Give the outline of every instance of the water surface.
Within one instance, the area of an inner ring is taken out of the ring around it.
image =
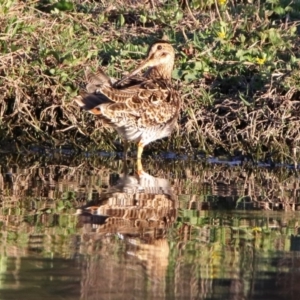
[[[285,168],[271,169],[231,163],[208,163],[204,161],[185,161],[144,159],[144,172],[138,176],[132,161],[125,167],[122,161],[108,158],[62,155],[56,154],[44,156],[30,155],[15,156],[3,155],[1,160],[0,185],[0,299],[237,299],[298,299],[300,278],[299,189],[299,176],[294,170]]]

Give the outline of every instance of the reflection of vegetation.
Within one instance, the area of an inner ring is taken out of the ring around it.
[[[117,173],[122,172],[122,166],[116,161],[111,161],[91,156],[87,158],[48,155],[42,158],[28,155],[26,157],[21,156],[16,160],[7,155],[2,157],[2,170],[0,184],[2,205],[1,210],[2,219],[1,228],[5,228],[7,224],[5,218],[16,217],[15,226],[21,225],[24,219],[31,226],[51,228],[71,233],[76,226],[76,219],[72,216],[75,212],[76,207],[82,206],[88,201],[99,202],[107,190],[115,184],[118,179]],[[187,224],[198,227],[209,226],[208,217],[203,215],[206,210],[224,209],[256,209],[279,210],[297,210],[299,205],[299,183],[292,170],[284,169],[269,170],[261,168],[228,167],[224,165],[214,165],[213,168],[203,165],[181,162],[174,165],[171,161],[163,170],[156,170],[157,166],[153,164],[146,166],[146,170],[160,177],[168,178],[172,175],[170,182],[174,193],[179,201],[179,214],[178,224]],[[261,224],[252,224],[249,228],[251,236],[259,231],[251,232],[252,228],[260,228],[263,232],[266,228]],[[240,227],[239,221],[237,220],[230,225]]]
[[[102,230],[94,215],[83,215],[81,219],[75,213],[78,206],[86,206],[87,202],[100,206],[105,194],[105,201],[115,192],[120,196],[120,186],[115,187],[123,167],[118,161],[92,157],[51,156],[49,152],[47,157],[22,156],[17,159],[10,156],[2,156],[0,179],[0,268],[5,268],[7,256],[20,257],[27,256],[31,253],[45,257],[82,257],[85,262],[82,272],[82,294],[91,300],[93,295],[106,291],[115,292],[115,283],[120,282],[120,278],[135,278],[131,281],[126,281],[126,287],[119,284],[119,289],[128,291],[130,284],[142,286],[150,293],[160,293],[157,297],[171,291],[179,299],[188,293],[195,298],[213,297],[217,287],[223,289],[230,284],[234,292],[246,296],[256,291],[256,286],[251,283],[270,278],[275,281],[271,274],[281,271],[281,280],[287,280],[286,270],[292,267],[287,259],[288,250],[296,248],[294,244],[299,235],[298,226],[299,213],[295,211],[298,206],[298,183],[293,171],[285,169],[270,170],[237,166],[215,165],[208,166],[204,163],[166,162],[163,169],[159,169],[159,163],[151,162],[143,168],[157,177],[168,178],[177,209],[177,219],[170,222],[165,226],[151,228],[147,227],[134,231],[131,227],[123,226],[126,222],[113,224],[112,231]],[[95,275],[104,270],[109,270],[101,280]],[[285,253],[286,257],[280,261],[276,256],[279,252]],[[289,213],[270,211],[279,209],[289,210]],[[22,272],[22,264],[20,264],[17,272]],[[127,187],[131,197],[134,191]],[[159,215],[162,221],[167,214]],[[150,282],[145,285],[145,275]],[[151,201],[140,193],[144,200]],[[152,192],[157,190],[150,184]],[[247,203],[240,201],[247,197]],[[292,186],[294,193],[289,192]],[[133,178],[127,178],[130,183]],[[141,188],[141,183],[135,187]]]
[[[176,278],[184,281],[185,274],[190,274],[189,280],[194,282],[194,290],[189,290],[190,293],[216,293],[213,287],[226,287],[225,280],[229,281],[231,286],[237,284],[233,290],[224,289],[222,293],[240,293],[246,296],[258,292],[256,285],[250,284],[262,281],[277,280],[281,264],[282,278],[288,278],[293,266],[286,258],[290,256],[291,244],[291,234],[299,235],[298,225],[299,214],[292,215],[256,212],[249,213],[239,212],[212,212],[206,211],[202,212],[197,225],[193,225],[188,222],[184,222],[171,233],[170,240],[178,239],[170,251],[172,264],[176,272]],[[218,280],[222,280],[224,284],[219,286]],[[282,285],[282,281],[277,281],[278,285]],[[228,298],[222,294],[222,299]]]

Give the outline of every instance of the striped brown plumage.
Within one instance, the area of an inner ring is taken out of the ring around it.
[[[153,141],[170,135],[176,124],[180,109],[181,103],[180,97],[178,93],[174,88],[171,81],[171,77],[174,63],[175,53],[171,44],[165,41],[158,41],[149,47],[148,55],[144,61],[131,73],[118,81],[110,79],[100,68],[96,74],[86,69],[86,78],[87,82],[86,91],[82,91],[75,100],[82,108],[95,114],[106,121],[113,128],[114,128],[125,142],[130,141],[138,144],[138,148],[137,159],[140,160],[143,152],[143,147]],[[149,69],[142,75],[137,74],[145,68]]]

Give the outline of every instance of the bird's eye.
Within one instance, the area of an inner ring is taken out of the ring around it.
[[[160,46],[159,44],[157,47],[157,50],[161,50],[162,48],[161,44]]]

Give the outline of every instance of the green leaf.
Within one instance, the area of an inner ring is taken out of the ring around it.
[[[175,20],[178,21],[182,20],[183,16],[183,13],[181,11],[177,11],[175,15]]]
[[[241,61],[242,59],[247,52],[243,50],[239,49],[236,53],[236,57],[240,59]]]
[[[123,27],[125,23],[125,19],[123,14],[120,14],[118,20],[118,25],[121,27]]]
[[[239,97],[246,106],[251,106],[251,105],[243,96],[241,92],[239,92]]]
[[[272,27],[269,31],[269,38],[272,44],[276,46],[277,45],[281,43],[282,41],[281,37],[279,32],[273,28]]]
[[[144,24],[147,22],[147,17],[144,15],[140,15],[140,21],[143,25]]]
[[[240,34],[239,38],[241,43],[244,44],[244,43],[246,39],[245,35],[241,34]]]
[[[285,14],[285,9],[282,7],[278,7],[280,6],[274,8],[274,12],[278,14],[278,15],[282,15]]]
[[[58,2],[54,5],[54,8],[60,11],[69,11],[74,9],[74,4],[72,2],[64,1],[66,0],[62,0]]]
[[[172,78],[177,79],[181,79],[183,74],[182,69],[179,69],[177,68],[173,70],[172,74]]]
[[[184,75],[184,80],[187,81],[191,81],[197,79],[197,73],[192,71],[189,72]]]

